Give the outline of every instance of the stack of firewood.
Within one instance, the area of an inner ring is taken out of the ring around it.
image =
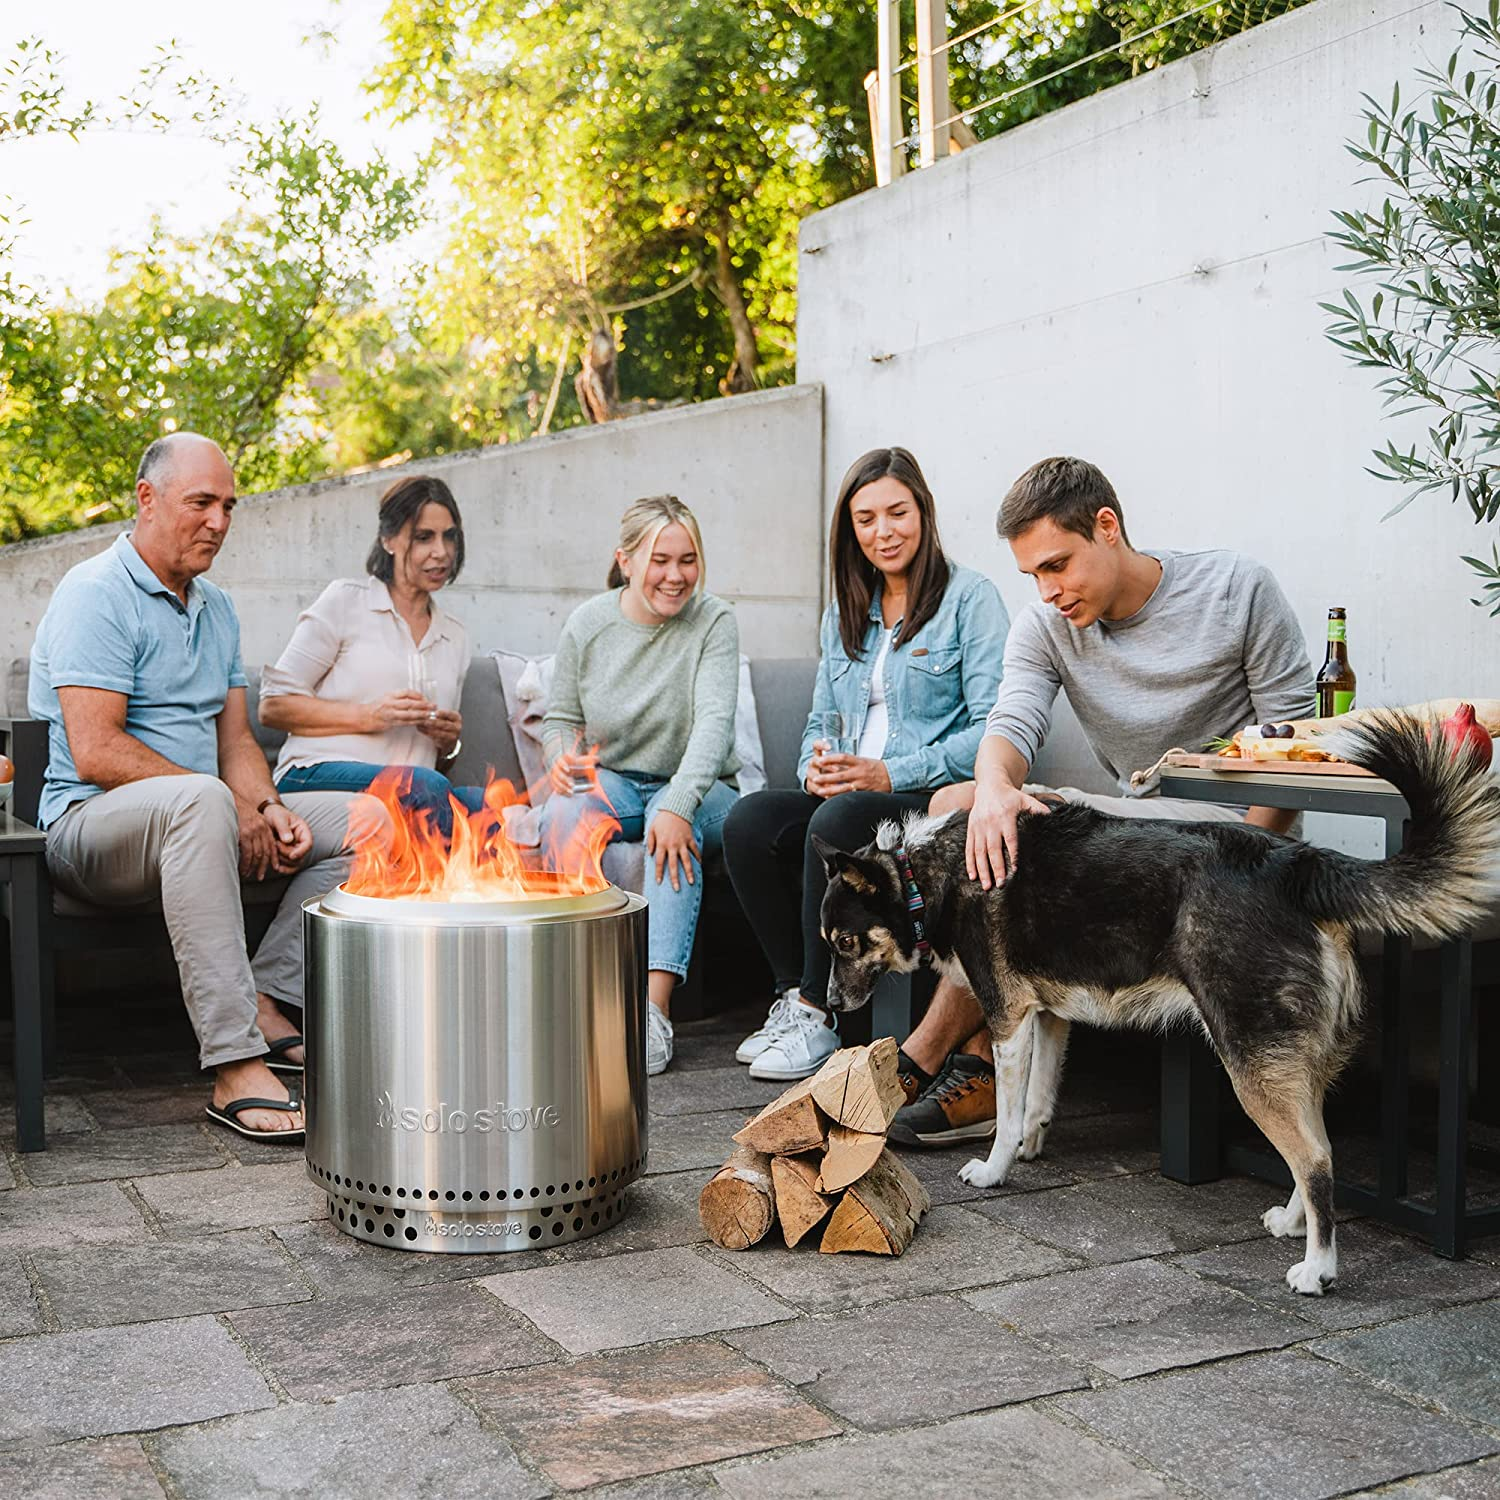
[[[855,1250],[899,1256],[911,1241],[921,1217],[931,1205],[926,1189],[886,1146],[886,1131],[905,1098],[897,1073],[897,1047],[889,1037],[868,1046],[839,1050],[816,1074],[793,1085],[733,1135],[738,1146],[700,1194],[700,1218],[712,1241],[728,1249],[744,1249],[763,1240],[779,1217],[786,1244],[793,1247],[826,1219],[819,1249],[827,1253]]]

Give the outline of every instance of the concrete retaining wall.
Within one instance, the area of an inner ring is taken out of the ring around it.
[[[1398,76],[1406,98],[1417,67],[1445,63],[1456,27],[1439,0],[1320,0],[1317,4],[814,216],[802,224],[798,377],[825,387],[825,505],[848,462],[870,446],[904,443],[916,452],[938,497],[945,544],[956,557],[995,575],[1013,612],[1035,595],[993,533],[996,508],[1010,481],[1035,458],[1066,451],[1092,458],[1114,479],[1137,545],[1241,548],[1277,570],[1320,662],[1327,606],[1345,604],[1362,702],[1399,701],[1458,692],[1500,697],[1500,626],[1468,603],[1473,587],[1460,557],[1480,541],[1466,511],[1429,495],[1382,525],[1401,492],[1366,475],[1371,449],[1390,434],[1369,374],[1352,368],[1324,337],[1319,301],[1333,300],[1348,279],[1334,268],[1347,257],[1326,241],[1332,210],[1374,198],[1343,142],[1360,131],[1360,92],[1386,98]],[[1099,774],[1075,737],[1055,747],[1063,766],[1085,781]]]
[[[463,511],[469,562],[443,602],[465,622],[476,651],[504,647],[531,652],[551,650],[564,617],[579,601],[602,589],[624,507],[638,495],[674,492],[694,509],[704,534],[708,587],[736,604],[746,654],[796,656],[816,651],[822,557],[820,391],[803,386],[720,400],[412,466],[444,477]],[[296,616],[333,577],[358,575],[372,540],[378,496],[399,471],[388,470],[245,498],[236,510],[231,534],[211,576],[234,596],[241,618],[245,661],[258,664],[276,658]],[[0,661],[26,656],[53,587],[69,567],[111,544],[123,527],[112,525],[0,548]]]

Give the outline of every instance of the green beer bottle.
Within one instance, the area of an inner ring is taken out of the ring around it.
[[[1349,662],[1346,633],[1346,610],[1340,606],[1328,609],[1327,655],[1316,679],[1318,717],[1329,718],[1348,712],[1355,704],[1356,675]]]

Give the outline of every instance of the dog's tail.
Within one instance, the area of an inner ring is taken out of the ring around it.
[[[1371,862],[1322,851],[1303,867],[1303,908],[1316,918],[1342,922],[1356,928],[1446,938],[1470,930],[1495,899],[1494,879],[1500,858],[1500,785],[1465,751],[1456,752],[1439,729],[1406,714],[1382,710],[1340,734],[1336,743],[1344,758],[1386,779],[1404,796],[1411,814],[1405,848],[1385,861]]]

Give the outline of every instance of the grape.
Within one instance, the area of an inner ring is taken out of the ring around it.
[[[1279,737],[1279,731],[1276,725],[1271,723],[1265,723],[1260,726],[1260,734],[1262,738],[1270,739]]]
[[[1279,738],[1290,739],[1295,738],[1296,734],[1296,730],[1293,724],[1288,723],[1281,726],[1279,732]]]

